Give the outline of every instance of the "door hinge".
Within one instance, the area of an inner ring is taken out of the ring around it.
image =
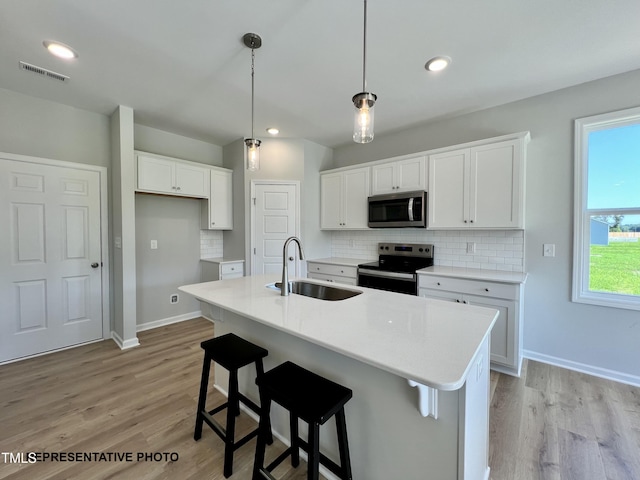
[[[256,249],[254,246],[253,251],[254,256],[256,253]]]
[[[253,197],[252,201],[253,199],[253,204],[255,207],[256,203],[256,197]]]

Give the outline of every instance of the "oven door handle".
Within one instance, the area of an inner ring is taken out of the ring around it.
[[[358,268],[358,275],[364,275],[382,278],[390,278],[409,281],[415,281],[415,274],[404,273],[396,272],[389,272],[379,273],[379,271],[362,268]]]
[[[414,197],[410,197],[408,203],[408,217],[410,222],[413,222],[414,220],[413,207],[414,201]]]

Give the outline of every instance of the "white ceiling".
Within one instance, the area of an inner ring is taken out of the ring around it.
[[[333,147],[351,142],[352,96],[362,90],[362,52],[363,0],[359,0],[4,0],[0,1],[0,87],[107,115],[118,105],[133,107],[137,123],[222,145],[250,135],[250,50],[241,43],[243,34],[254,31],[263,38],[263,47],[256,51],[256,136],[264,139],[267,126],[278,126],[283,137],[304,138]],[[378,95],[375,130],[378,135],[419,123],[502,104],[619,73],[640,68],[640,0],[599,1],[595,0],[368,0],[367,88]],[[72,46],[80,55],[75,61],[64,61],[48,55],[41,42],[54,39]],[[70,76],[72,81],[65,84],[19,70],[20,60]],[[449,69],[438,74],[427,73],[423,66],[429,58],[444,54],[454,59]]]

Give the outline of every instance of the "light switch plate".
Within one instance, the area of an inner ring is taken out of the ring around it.
[[[158,248],[158,244],[157,240],[151,240],[150,243],[150,248],[152,249],[156,249]]]
[[[543,256],[548,257],[555,257],[555,244],[543,244]]]

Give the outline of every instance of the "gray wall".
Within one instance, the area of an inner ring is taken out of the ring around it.
[[[110,132],[109,120],[107,116],[24,95],[0,88],[0,151],[10,153],[109,167],[110,163]]]
[[[135,214],[136,234],[136,254],[137,326],[169,319],[200,311],[199,302],[188,296],[181,294],[179,304],[169,304],[170,293],[178,293],[177,286],[200,282],[200,211],[203,202],[199,200],[156,195],[136,194]],[[140,125],[134,125],[134,149],[221,167],[223,150],[220,146]],[[150,239],[158,240],[158,250],[150,250]]]
[[[300,234],[307,258],[316,258],[330,255],[331,236],[329,232],[322,232],[319,228],[319,171],[330,166],[332,159],[332,150],[309,141],[298,139],[274,139],[268,138],[263,140],[260,153],[260,169],[254,172],[246,171],[244,157],[244,142],[239,140],[224,147],[224,167],[234,169],[234,231],[224,233],[224,254],[225,258],[245,259],[245,268],[247,273],[251,272],[250,234],[251,230],[251,182],[255,180],[290,180],[300,182],[301,196]]]
[[[586,116],[633,107],[640,105],[640,71],[634,71],[486,110],[405,130],[388,136],[379,136],[370,144],[345,146],[334,151],[334,167],[342,166],[471,141],[504,134],[529,130],[532,138],[528,151],[526,184],[525,270],[530,274],[526,286],[524,335],[525,355],[597,374],[609,375],[624,380],[640,383],[640,363],[638,349],[640,342],[640,312],[580,304],[571,302],[573,221],[573,137],[574,119]],[[556,257],[542,257],[542,243],[556,244]]]
[[[136,194],[135,204],[136,226],[136,252],[137,320],[138,325],[179,316],[200,311],[199,302],[190,296],[181,294],[177,289],[180,285],[200,283],[200,200],[156,195]],[[170,294],[179,293],[179,304],[170,304]],[[152,250],[150,247],[150,240],[156,240],[159,248]]]
[[[202,141],[141,125],[136,124],[134,127],[135,149],[148,152],[216,166],[222,166],[223,154],[223,150],[220,146]]]

